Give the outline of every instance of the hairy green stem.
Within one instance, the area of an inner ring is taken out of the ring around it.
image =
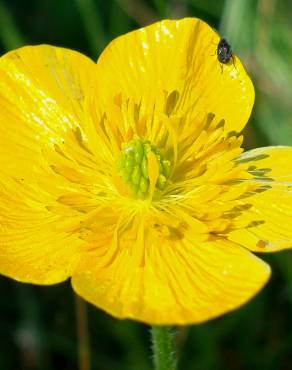
[[[155,370],[176,370],[176,357],[174,345],[174,332],[173,328],[164,326],[152,326],[151,330],[152,338],[153,360],[154,360]]]

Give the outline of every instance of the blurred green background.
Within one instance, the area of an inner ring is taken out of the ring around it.
[[[235,53],[242,59],[254,82],[256,89],[256,101],[254,111],[246,132],[245,147],[292,144],[292,0],[149,0],[0,0],[0,54],[25,44],[48,43],[78,50],[95,59],[110,40],[121,34],[163,18],[178,18],[186,16],[196,16],[205,20],[229,40]],[[179,369],[184,370],[292,370],[292,254],[288,251],[270,256],[262,256],[273,266],[273,276],[267,287],[251,302],[235,312],[202,325],[179,329],[176,339],[179,353]],[[19,284],[1,276],[0,281],[1,302],[0,309],[0,370],[71,370],[78,369],[78,344],[76,330],[75,298],[68,282],[53,287],[41,287]],[[145,370],[152,369],[149,333],[148,327],[129,321],[119,321],[88,305],[91,370]]]

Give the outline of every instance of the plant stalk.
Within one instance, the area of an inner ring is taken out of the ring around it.
[[[174,330],[172,327],[162,326],[152,326],[151,331],[152,339],[153,359],[155,367],[155,370],[177,370],[176,362],[177,364],[174,342]]]

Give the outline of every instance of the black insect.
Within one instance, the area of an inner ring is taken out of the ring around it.
[[[219,42],[217,48],[217,58],[219,62],[225,64],[229,63],[231,58],[234,64],[233,56],[230,44],[228,43],[226,39],[222,38]]]

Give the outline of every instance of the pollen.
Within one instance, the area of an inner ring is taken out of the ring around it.
[[[164,190],[169,178],[171,166],[170,161],[166,160],[157,146],[152,143],[148,140],[146,140],[136,137],[131,142],[123,144],[121,153],[117,163],[118,174],[127,186],[132,196],[140,199],[144,199],[151,195],[152,192],[160,192]]]

